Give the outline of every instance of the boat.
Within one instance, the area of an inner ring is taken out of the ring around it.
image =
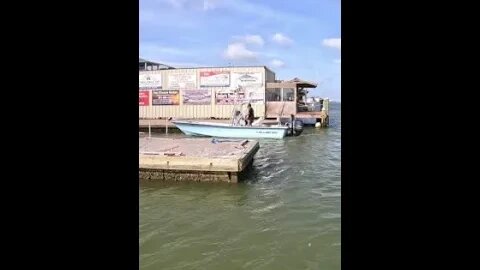
[[[245,126],[220,123],[193,121],[172,120],[172,124],[173,122],[184,134],[194,136],[204,136],[228,138],[264,138],[281,139],[285,137],[289,131],[289,126],[271,126],[259,125]]]
[[[244,103],[239,104],[241,109],[237,109],[237,101],[241,88],[233,90],[233,104],[235,105],[232,112],[232,121],[230,124],[224,123],[205,122],[189,120],[175,120],[171,122],[185,134],[193,136],[205,136],[229,138],[264,138],[281,139],[287,136],[296,136],[300,135],[303,129],[301,122],[295,121],[294,122],[293,115],[290,123],[283,125],[279,122],[275,125],[267,125],[263,124],[263,117],[253,121],[252,125],[245,125],[245,116],[241,113]]]

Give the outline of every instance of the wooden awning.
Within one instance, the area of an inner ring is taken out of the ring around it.
[[[267,82],[266,86],[268,87],[266,88],[296,88],[297,86],[297,84],[296,83],[284,82]]]
[[[300,79],[296,77],[295,78],[287,82],[289,82],[296,83],[298,87],[309,88],[315,88],[317,87],[317,83],[312,82]]]
[[[266,86],[268,87],[266,88],[316,88],[317,84],[313,82],[306,81],[298,78],[294,78],[294,79],[287,81],[267,82]]]

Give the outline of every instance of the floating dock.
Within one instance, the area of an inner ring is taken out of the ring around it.
[[[242,173],[251,163],[255,154],[259,148],[259,142],[254,140],[230,139],[202,138],[155,138],[141,137],[139,140],[139,173],[140,179],[147,180],[182,181],[221,182],[228,182],[235,183],[241,180]]]

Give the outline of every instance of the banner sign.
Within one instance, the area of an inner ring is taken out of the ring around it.
[[[139,106],[149,106],[150,95],[150,91],[148,90],[139,90]]]
[[[230,84],[230,72],[228,71],[201,71],[200,74],[200,87],[222,87],[229,86]]]
[[[184,88],[194,89],[197,87],[196,84],[196,74],[195,70],[191,69],[193,70],[180,70],[176,72],[168,74],[168,89],[186,89]]]
[[[153,90],[152,93],[152,105],[178,105],[180,104],[179,99],[179,90]]]
[[[140,74],[139,75],[139,87],[144,88],[162,88],[162,77],[160,73],[142,73]]]
[[[182,90],[183,104],[186,105],[210,105],[211,103],[211,91],[207,89],[200,89],[196,90]]]

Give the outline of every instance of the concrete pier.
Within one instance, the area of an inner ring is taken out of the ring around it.
[[[259,142],[254,140],[230,139],[198,138],[152,138],[144,137],[139,139],[139,173],[140,179],[147,180],[184,181],[219,181],[236,183],[240,180],[243,171],[252,161],[255,154],[259,148]]]

